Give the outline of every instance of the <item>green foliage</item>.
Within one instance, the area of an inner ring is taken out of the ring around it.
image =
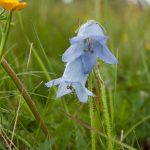
[[[70,4],[65,4],[59,0],[36,0],[36,2],[32,0],[28,2],[28,7],[20,12],[15,12],[10,32],[5,51],[5,56],[9,63],[17,73],[18,77],[22,80],[35,103],[38,110],[48,126],[51,136],[50,140],[46,139],[25,101],[21,98],[21,105],[14,137],[13,144],[19,149],[36,149],[41,150],[58,149],[71,149],[75,150],[86,149],[91,149],[91,131],[86,129],[81,125],[71,121],[60,110],[64,110],[90,125],[90,120],[89,115],[88,104],[81,105],[73,94],[65,96],[57,101],[55,100],[56,90],[55,88],[48,90],[45,88],[43,83],[51,79],[59,77],[63,72],[65,66],[61,61],[61,56],[69,45],[69,38],[75,35],[75,31],[79,25],[88,19],[97,19],[105,28],[109,37],[108,45],[114,54],[118,55],[119,63],[117,67],[104,64],[101,60],[99,69],[106,88],[106,97],[110,119],[112,130],[111,128],[113,138],[120,140],[122,129],[124,132],[122,142],[126,143],[131,146],[139,149],[139,145],[143,150],[143,144],[147,142],[150,146],[150,66],[150,19],[149,21],[150,12],[148,8],[126,3],[122,3],[118,0],[114,1],[101,1],[101,6],[95,6],[94,1],[75,1]],[[11,80],[0,65],[0,149],[7,149],[7,141],[9,144],[11,138],[16,116],[18,105],[20,98],[20,94]],[[104,113],[101,100],[101,91],[95,77],[93,84],[93,91],[99,98],[100,103],[98,107],[98,119],[95,121],[99,123],[99,130],[107,135]],[[97,137],[96,149],[106,149],[108,141],[96,133]],[[114,150],[123,148],[122,146],[113,143]],[[6,20],[0,19],[1,25]]]
[[[39,150],[52,150],[52,144],[51,140],[47,140],[49,141],[45,141],[45,142],[40,144],[40,146],[36,149]]]
[[[63,123],[59,123],[56,127],[55,126],[56,130],[54,133],[56,136],[56,142],[58,147],[61,147],[62,150],[66,149],[67,147],[69,148],[72,144],[70,143],[72,134],[73,131],[69,129],[71,129],[73,124],[69,121],[65,121]]]

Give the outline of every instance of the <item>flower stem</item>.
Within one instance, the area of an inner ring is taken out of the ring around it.
[[[10,29],[11,22],[12,18],[12,12],[11,10],[8,16],[8,19],[5,26],[4,33],[2,31],[2,37],[0,47],[0,61],[1,61],[3,54],[6,44]]]
[[[102,83],[101,85],[102,99],[104,114],[104,115],[106,126],[108,138],[108,144],[109,150],[113,150],[113,144],[111,138],[112,138],[111,131],[111,125],[109,116],[108,107],[107,101],[106,98],[106,94],[105,87]]]
[[[27,91],[23,84],[17,76],[13,69],[11,67],[5,59],[6,58],[2,58],[1,63],[1,64],[4,69],[8,74],[11,78],[14,83],[20,92],[26,102],[27,103],[35,118],[40,125],[42,130],[45,135],[49,138],[50,136],[48,129],[41,116],[40,115],[40,114],[37,109],[33,101]]]
[[[93,105],[93,99],[91,98],[89,103],[90,111],[91,127],[94,128],[95,127],[94,118]],[[91,142],[92,146],[92,150],[96,150],[96,136],[95,132],[91,131],[91,140],[92,144]]]
[[[94,99],[90,98],[89,105],[89,110],[91,122],[91,127],[94,128],[95,128],[95,118],[93,104],[94,106],[93,100]],[[96,133],[92,131],[91,132],[91,142],[92,150],[96,150],[96,142],[97,144],[96,139]],[[92,89],[92,75],[89,80],[89,89]]]
[[[98,77],[101,88],[101,93],[102,97],[101,97],[103,108],[104,116],[106,127],[106,129],[108,137],[108,148],[109,150],[113,150],[112,134],[111,128],[111,124],[108,107],[106,96],[106,92],[105,87],[101,79],[101,76],[99,71],[96,73],[98,73]]]

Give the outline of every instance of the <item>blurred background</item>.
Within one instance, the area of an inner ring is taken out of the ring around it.
[[[48,126],[52,137],[49,142],[44,136],[27,105],[21,97],[15,86],[0,65],[0,116],[1,120],[0,145],[0,149],[5,149],[6,142],[1,135],[11,137],[19,101],[21,101],[21,106],[16,127],[14,141],[13,141],[17,148],[23,150],[27,149],[50,150],[50,144],[56,144],[58,149],[76,149],[80,150],[85,149],[91,149],[91,139],[90,131],[70,120],[59,110],[63,109],[71,114],[76,114],[76,117],[90,124],[89,111],[89,104],[80,104],[75,95],[70,95],[64,96],[61,100],[55,101],[56,89],[54,88],[49,90],[44,87],[44,83],[52,79],[60,77],[64,70],[65,66],[61,59],[62,55],[69,45],[69,38],[75,36],[75,32],[81,24],[90,19],[94,19],[103,25],[106,31],[106,33],[109,37],[108,46],[114,55],[118,57],[119,63],[117,66],[104,64],[100,59],[100,65],[101,75],[105,83],[107,90],[107,94],[111,96],[113,100],[114,118],[112,128],[114,138],[120,139],[122,129],[125,136],[124,142],[138,149],[146,150],[150,150],[150,0],[64,0],[29,0],[27,8],[19,12],[14,13],[13,22],[7,45],[7,49],[5,57],[16,72],[25,85],[34,101],[38,109]],[[99,138],[97,145],[97,149],[106,149],[104,146],[107,140]],[[100,126],[103,127],[103,121],[101,117]],[[116,146],[115,150],[121,149],[121,146]],[[106,132],[101,127],[101,132]]]

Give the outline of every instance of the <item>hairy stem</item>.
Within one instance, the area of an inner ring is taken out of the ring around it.
[[[111,126],[109,114],[107,101],[106,98],[106,94],[105,87],[102,83],[101,85],[102,97],[102,101],[103,105],[104,115],[106,126],[108,138],[108,144],[109,150],[113,150],[113,144],[111,138],[112,138],[111,131]]]
[[[95,128],[95,118],[93,104],[94,106],[93,101],[93,100],[94,99],[90,98],[89,105],[89,110],[91,122],[91,127],[94,128]],[[92,131],[91,132],[91,142],[92,150],[96,150],[96,142],[97,144],[96,139],[96,133]],[[92,86],[92,75],[89,80],[89,87],[90,91],[92,88],[91,84]]]
[[[93,107],[93,99],[91,98],[89,103],[90,111],[91,127],[95,128],[94,118],[94,114],[93,110],[94,112]],[[91,138],[92,150],[96,150],[96,136],[95,132],[91,131]]]
[[[111,139],[112,139],[112,137],[111,124],[109,112],[109,108],[107,103],[106,92],[105,87],[102,81],[101,74],[100,76],[100,71],[97,71],[99,83],[100,83],[101,91],[101,97],[103,108],[104,116],[106,127],[106,129],[108,137],[108,148],[109,150],[113,150],[113,143]]]

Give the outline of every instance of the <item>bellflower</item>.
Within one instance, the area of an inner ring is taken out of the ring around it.
[[[64,95],[68,94],[72,92],[74,92],[78,95],[77,96],[81,102],[86,102],[88,98],[88,96],[93,96],[93,93],[88,90],[85,86],[85,84],[87,80],[88,74],[84,74],[83,69],[82,61],[81,57],[78,57],[78,58],[71,62],[67,63],[66,67],[64,71],[64,73],[62,77],[51,81],[45,84],[48,87],[50,87],[58,85],[58,89],[56,98],[58,98]]]
[[[106,40],[107,42],[108,37],[104,35],[103,29],[101,27],[96,21],[92,20],[91,20],[86,23],[82,25],[79,29],[77,36],[70,39],[71,46],[67,49],[67,51],[63,54],[62,59],[65,62],[71,62],[78,58],[79,57],[81,57],[81,59],[83,66],[84,72],[85,74],[89,74],[91,70],[94,66],[98,58],[102,59],[105,62],[109,64],[115,64],[117,63],[117,59],[115,57],[109,50],[106,45]]]

